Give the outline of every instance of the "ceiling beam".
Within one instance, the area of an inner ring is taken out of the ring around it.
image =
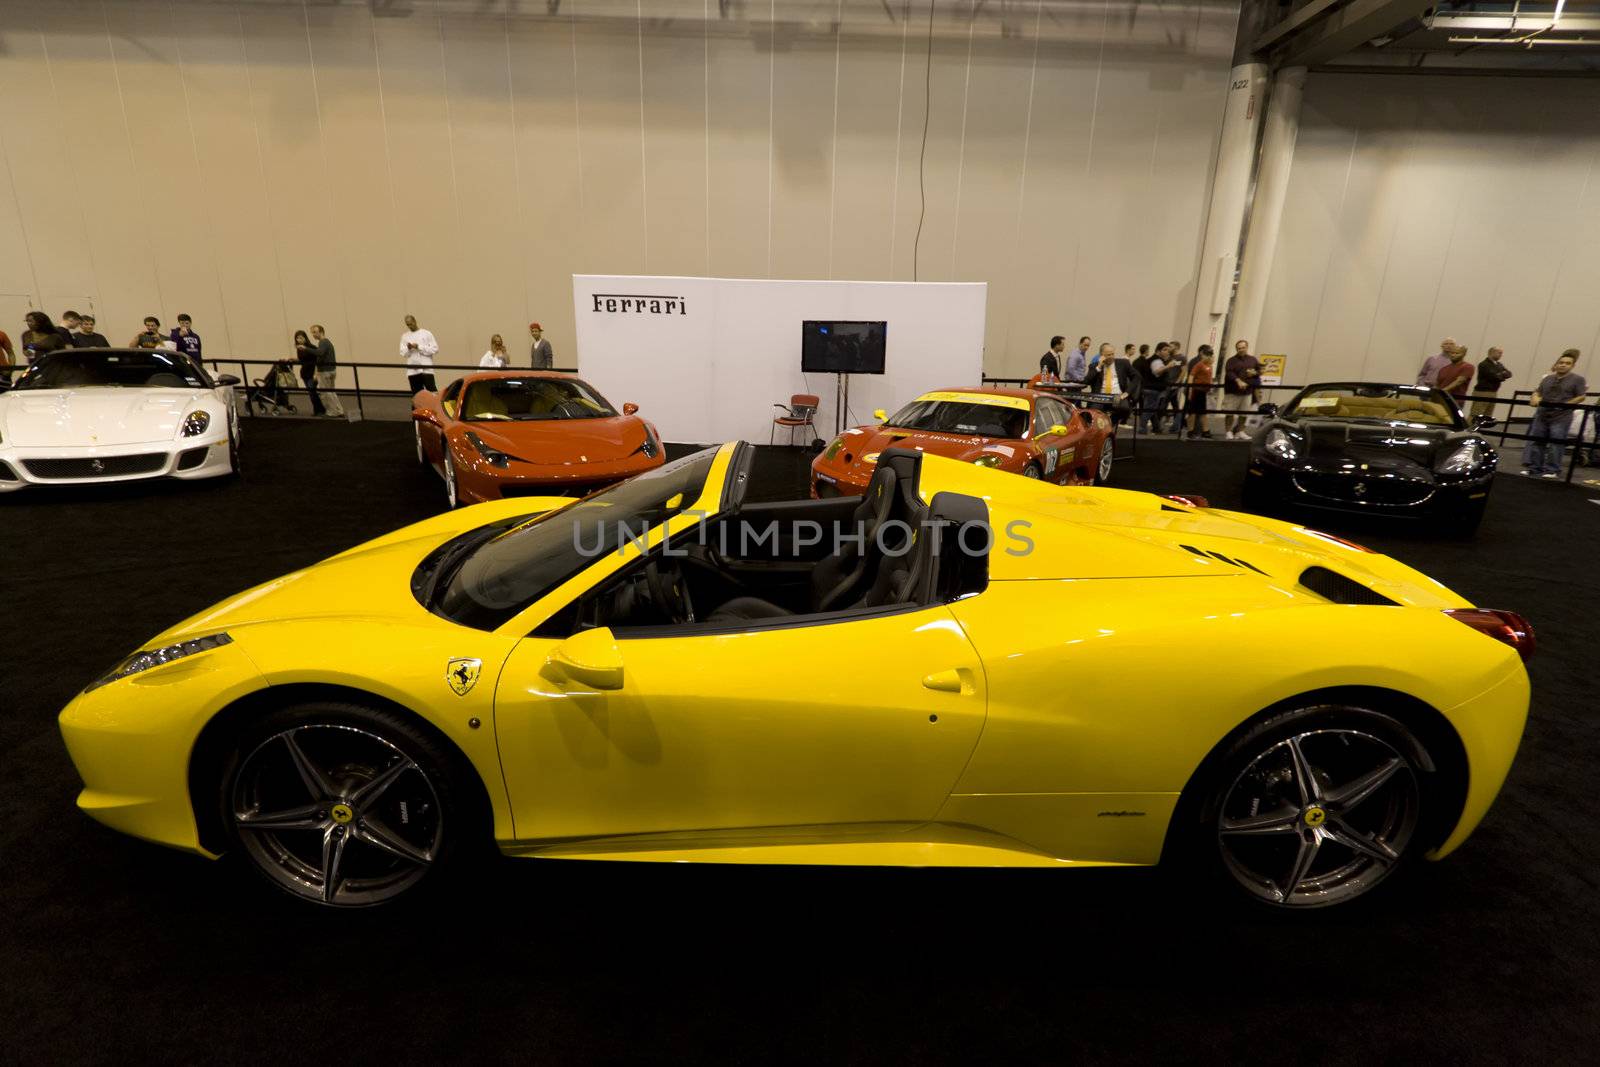
[[[1250,48],[1251,52],[1260,52],[1283,37],[1296,31],[1342,0],[1310,0],[1296,9],[1287,17],[1267,29],[1251,42]]]
[[[1313,31],[1296,38],[1288,47],[1285,54],[1277,63],[1281,66],[1317,66],[1348,52],[1369,40],[1383,35],[1434,6],[1434,0],[1355,0],[1346,6],[1334,12],[1315,26]]]

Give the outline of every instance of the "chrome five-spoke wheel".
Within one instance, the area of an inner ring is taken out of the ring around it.
[[[1106,484],[1109,480],[1112,471],[1114,460],[1114,438],[1107,437],[1103,443],[1098,461],[1095,480],[1096,484]]]
[[[445,826],[439,789],[422,763],[374,731],[340,723],[307,723],[272,732],[245,754],[233,779],[227,810],[245,854],[268,878],[297,897],[330,905],[353,906],[378,904],[398,896],[425,878],[439,857]]]
[[[1416,834],[1422,797],[1418,774],[1411,758],[1391,741],[1360,728],[1307,728],[1266,745],[1244,766],[1223,795],[1215,826],[1223,864],[1242,889],[1271,904],[1295,907],[1332,905],[1367,893],[1399,864]]]

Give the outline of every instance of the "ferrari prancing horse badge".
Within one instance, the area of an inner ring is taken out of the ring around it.
[[[447,665],[446,680],[452,690],[459,696],[464,696],[474,687],[481,670],[481,660],[474,658],[452,658]]]

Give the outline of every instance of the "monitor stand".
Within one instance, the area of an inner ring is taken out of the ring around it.
[[[841,434],[845,427],[846,414],[849,400],[849,374],[836,372],[836,400],[835,423],[835,436]]]

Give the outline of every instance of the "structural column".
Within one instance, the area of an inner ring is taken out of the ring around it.
[[[1258,350],[1259,331],[1280,228],[1298,130],[1303,92],[1307,74],[1304,66],[1281,69],[1275,76],[1266,114],[1261,153],[1232,314],[1224,336],[1229,342],[1240,337],[1252,341],[1252,350]]]
[[[1268,76],[1265,64],[1249,63],[1236,66],[1232,70],[1196,284],[1196,300],[1188,341],[1191,354],[1201,343],[1220,346],[1232,296],[1237,257],[1244,224]]]

